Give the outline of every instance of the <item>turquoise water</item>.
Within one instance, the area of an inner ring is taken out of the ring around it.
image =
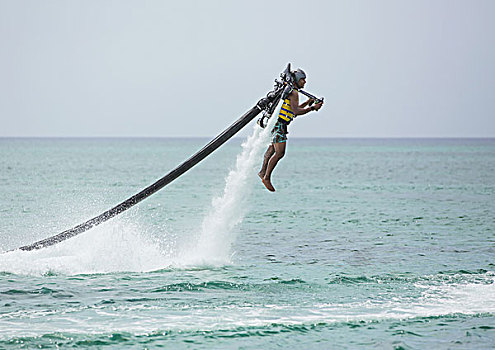
[[[234,139],[180,179],[120,216],[60,245],[32,252],[6,251],[56,234],[108,209],[158,179],[209,141],[199,139],[0,139],[0,250],[5,251],[0,256],[0,349],[93,347],[109,349],[199,348],[259,349],[304,347],[310,349],[489,349],[495,347],[495,140],[401,139],[289,139],[287,154],[276,169],[273,180],[277,193],[267,192],[255,174],[261,161],[260,146]]]

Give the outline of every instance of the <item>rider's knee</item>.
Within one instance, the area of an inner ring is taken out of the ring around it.
[[[272,150],[268,150],[267,153],[266,151],[264,157],[268,159],[272,157],[275,152],[273,149]]]
[[[282,159],[284,157],[285,153],[285,151],[277,151],[275,155],[278,159]]]

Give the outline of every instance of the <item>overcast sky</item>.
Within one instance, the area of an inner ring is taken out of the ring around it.
[[[326,104],[322,110],[297,119],[291,126],[291,137],[495,137],[495,0],[446,1],[377,1],[217,1],[125,1],[46,1],[0,0],[0,136],[39,136],[212,137],[229,125],[266,94],[288,62],[305,70],[308,75],[306,90],[325,98]]]

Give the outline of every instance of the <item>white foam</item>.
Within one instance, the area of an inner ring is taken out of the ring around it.
[[[0,319],[9,326],[0,332],[0,339],[15,336],[33,336],[54,332],[91,333],[129,332],[145,334],[156,331],[209,331],[231,329],[238,327],[268,327],[275,324],[288,326],[295,325],[330,324],[352,322],[376,322],[391,320],[406,320],[421,317],[433,317],[486,314],[495,314],[495,286],[492,275],[487,274],[484,283],[462,283],[433,286],[424,284],[425,292],[420,298],[399,297],[388,300],[378,300],[368,299],[364,301],[345,303],[334,303],[298,305],[284,303],[275,305],[265,304],[219,305],[214,307],[195,305],[185,305],[179,310],[174,309],[170,313],[170,304],[157,305],[131,304],[115,308],[99,308],[92,311],[82,307],[70,308],[71,312],[54,312],[49,315],[51,322],[36,322],[34,327],[28,322],[14,322],[18,314],[0,315]],[[67,329],[67,317],[78,320],[77,313],[82,312],[85,320],[89,311],[99,314],[89,322],[78,322],[77,328]],[[46,317],[45,311],[35,310],[22,310],[23,317],[37,319]],[[54,324],[62,325],[57,329]]]
[[[31,251],[22,251],[18,250],[2,254],[0,262],[0,271],[9,272],[19,274],[39,275],[48,273],[77,274],[106,273],[124,271],[139,272],[156,270],[170,263],[162,253],[159,244],[148,239],[139,226],[126,218],[120,217],[96,227],[81,235],[47,248]]]
[[[412,315],[427,316],[433,316],[459,313],[464,314],[495,313],[495,276],[491,271],[483,276],[485,283],[471,283],[431,285],[418,283],[416,286],[424,289],[422,296],[422,302],[417,304],[412,309]]]

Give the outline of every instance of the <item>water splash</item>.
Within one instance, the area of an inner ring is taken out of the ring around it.
[[[139,272],[150,271],[159,269],[171,264],[163,254],[159,244],[151,240],[146,231],[136,223],[134,219],[127,216],[122,216],[95,228],[82,235],[60,243],[56,245],[39,250],[27,251],[16,250],[2,254],[0,262],[0,271],[31,275],[58,274],[83,274],[106,273],[122,271]]]
[[[145,272],[169,267],[220,266],[231,263],[231,248],[236,237],[234,229],[242,220],[249,206],[248,200],[254,181],[258,179],[256,175],[263,151],[269,143],[269,135],[276,118],[271,118],[269,125],[263,130],[254,123],[253,132],[242,145],[242,150],[237,158],[235,168],[228,174],[222,195],[213,198],[211,208],[203,221],[198,239],[190,244],[176,244],[176,238],[165,232],[161,243],[149,238],[154,236],[138,224],[132,213],[120,216],[89,231],[85,234],[60,243],[54,246],[29,252],[19,250],[2,254],[0,262],[0,271],[32,275],[53,274],[81,274],[108,273],[125,271],[134,272]]]
[[[202,223],[201,232],[196,248],[192,250],[191,261],[200,264],[222,265],[231,263],[232,247],[236,237],[235,227],[241,223],[249,206],[249,199],[253,186],[253,181],[259,180],[256,175],[262,158],[262,153],[270,142],[270,132],[277,118],[272,118],[264,130],[254,123],[253,132],[242,145],[242,151],[237,157],[235,168],[231,170],[226,178],[223,194],[217,197],[213,198],[211,208]]]

